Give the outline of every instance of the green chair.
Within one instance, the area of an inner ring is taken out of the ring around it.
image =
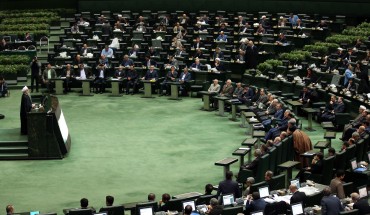
[[[311,207],[315,205],[321,205],[321,200],[323,196],[323,193],[322,192],[318,192],[313,195],[307,196],[306,201],[306,205],[304,206],[309,207]]]
[[[365,143],[364,139],[361,139],[361,141],[360,139],[356,145],[355,150],[355,155],[357,162],[358,162],[362,161],[363,155],[364,150],[365,152]]]
[[[306,179],[313,180],[314,182],[326,185],[329,185],[333,177],[333,170],[335,158],[332,156],[323,159],[323,167],[322,174],[313,174],[310,172],[305,172],[304,174],[304,178]]]
[[[266,186],[268,184],[264,181],[260,181],[262,182],[255,183],[251,185],[250,189],[250,193],[257,192],[258,192],[259,188],[262,187]]]
[[[359,213],[358,209],[352,209],[354,210],[347,211],[343,211],[338,214],[340,215],[357,215]]]
[[[253,177],[255,178],[255,182],[259,182],[264,181],[264,177],[265,173],[269,168],[269,156],[268,154],[264,154],[260,159],[258,163],[258,166],[256,171],[256,175],[254,175],[252,170],[244,169],[242,169],[239,173],[238,178],[238,182],[240,183],[244,183],[248,177]]]
[[[283,163],[282,160],[282,153],[283,147],[282,149],[282,144],[281,142],[275,145],[277,153],[275,154],[277,154],[276,159],[276,164],[280,164]]]
[[[288,154],[288,150],[289,142],[291,138],[292,137],[289,137],[285,138],[282,142],[282,146],[281,163],[279,164],[286,162],[287,160]]]
[[[346,166],[347,168],[351,168],[350,159],[351,161],[354,157],[355,159],[356,153],[356,145],[352,145],[346,149]]]
[[[345,195],[346,196],[350,196],[350,195],[353,191],[354,185],[353,187],[353,182],[346,182],[348,183],[344,183],[343,186],[344,191]]]
[[[334,168],[338,170],[339,169],[345,170],[346,168],[346,158],[347,152],[344,150],[341,152],[336,153],[335,159],[335,163]]]

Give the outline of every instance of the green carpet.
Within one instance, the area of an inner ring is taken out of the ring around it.
[[[180,101],[169,100],[165,97],[150,99],[140,98],[140,95],[118,97],[109,97],[105,94],[91,97],[79,97],[76,92],[68,95],[58,96],[67,122],[72,140],[72,147],[68,157],[62,160],[26,161],[0,161],[1,172],[0,177],[1,183],[0,206],[4,208],[6,204],[14,204],[16,212],[35,210],[43,212],[57,212],[61,214],[63,208],[78,207],[80,198],[87,197],[90,201],[90,205],[99,208],[105,204],[105,195],[114,195],[116,204],[137,201],[145,201],[148,193],[152,192],[157,195],[157,201],[165,191],[172,195],[194,191],[203,192],[205,183],[217,184],[222,179],[223,173],[222,167],[215,166],[214,162],[227,157],[232,157],[231,153],[235,150],[246,137],[244,133],[245,129],[239,128],[239,122],[233,122],[224,117],[215,116],[215,112],[207,112],[198,110],[203,106],[200,98],[185,98]],[[19,109],[21,93],[13,90],[11,97],[0,99],[0,112],[7,117],[0,121],[0,140],[20,140],[26,137],[19,136]],[[315,124],[316,132],[307,132],[314,143],[319,140],[323,140],[323,131],[319,125]],[[239,164],[233,164],[232,171],[237,172]],[[338,149],[340,142],[335,140],[333,145]]]

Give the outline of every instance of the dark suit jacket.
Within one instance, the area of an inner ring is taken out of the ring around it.
[[[302,92],[301,90],[299,97],[301,100],[302,98],[303,103],[307,103],[307,100],[311,98],[310,97],[311,93],[308,91],[304,94],[303,90]]]
[[[235,198],[239,198],[241,195],[239,187],[237,182],[232,180],[224,180],[219,183],[219,185],[217,193],[218,197],[221,194],[234,194],[234,196]]]
[[[184,78],[184,82],[187,82],[191,80],[191,73],[188,72],[185,76]],[[179,80],[182,80],[183,75],[184,77],[184,72],[182,72],[179,77]]]
[[[261,211],[259,210],[263,211],[265,208],[267,204],[264,199],[260,199],[262,198],[255,200],[251,201],[247,201],[246,204],[246,210],[252,212],[257,211]]]
[[[158,74],[156,70],[153,70],[152,74],[150,71],[151,70],[148,70],[145,76],[145,80],[150,80],[154,78],[156,81],[158,78]]]
[[[258,50],[256,46],[248,46],[246,50],[245,58],[246,60],[247,68],[256,68],[257,64]]]
[[[322,172],[323,165],[322,164],[322,160],[320,160],[315,163],[316,164],[311,165],[311,173],[316,174],[321,174]]]
[[[157,65],[157,63],[155,61],[150,59],[150,66],[152,66],[152,65],[156,67]],[[143,65],[146,66],[147,66],[147,61],[144,61]]]
[[[214,207],[213,207],[208,214],[209,215],[221,215],[221,214],[223,210],[223,206],[222,205],[218,205]]]
[[[66,77],[67,73],[67,70],[63,70],[61,74],[61,77]],[[70,71],[70,77],[74,76],[74,72],[72,68]]]
[[[199,48],[203,48],[204,46],[203,42],[200,41],[199,44]],[[195,49],[197,49],[198,44],[197,46],[198,43],[194,43],[192,47]]]
[[[117,78],[125,77],[125,71],[123,70],[119,71],[121,70],[116,70],[118,71],[115,71],[114,77]]]
[[[224,54],[221,50],[218,54],[215,52],[214,51],[213,59],[219,58],[222,59],[224,58]]]
[[[343,208],[341,203],[339,199],[339,198],[332,196],[324,196],[321,201],[322,211],[322,215],[337,215],[341,212],[339,211],[343,211]]]
[[[191,68],[195,68],[200,70],[201,66],[201,63],[198,64],[194,63],[191,65]]]
[[[171,78],[175,78],[176,79],[178,75],[178,73],[179,72],[175,71],[173,73],[170,71],[168,71],[166,75],[166,77],[165,81],[170,82],[172,81]]]
[[[307,198],[305,193],[304,192],[300,192],[298,191],[296,192],[292,195],[292,196],[290,200],[290,204],[292,204],[302,202],[304,207],[306,199]]]
[[[370,207],[368,202],[367,199],[360,199],[360,200],[356,202],[353,206],[354,209],[358,209],[359,211],[359,215],[363,215],[370,214]]]
[[[138,74],[136,70],[126,70],[125,74],[125,78],[129,78],[130,76],[131,80],[136,80],[138,78]]]
[[[334,112],[336,113],[340,113],[344,112],[345,108],[345,107],[344,103],[335,103],[334,106]]]

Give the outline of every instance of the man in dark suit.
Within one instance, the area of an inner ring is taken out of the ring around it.
[[[197,58],[196,58],[194,63],[191,65],[191,69],[194,70],[200,70],[202,65],[200,62],[201,61]]]
[[[163,96],[163,90],[166,89],[166,95],[169,95],[170,93],[170,84],[167,83],[170,82],[175,82],[177,78],[178,74],[176,70],[175,66],[171,66],[170,72],[169,70],[166,75],[165,80],[161,83],[160,96]]]
[[[91,47],[90,49],[87,45],[88,44],[83,44],[83,47],[81,49],[80,54],[84,56],[85,56],[89,53],[92,53]]]
[[[221,205],[219,205],[219,201],[215,198],[212,198],[210,201],[210,206],[207,214],[210,215],[221,215],[221,214],[223,210],[223,206]]]
[[[245,209],[246,210],[244,214],[249,214],[250,212],[259,211],[264,211],[265,207],[266,207],[267,203],[265,200],[260,198],[260,196],[259,192],[253,192],[252,195],[249,195],[246,202]]]
[[[248,86],[250,85],[245,85],[242,93],[240,97],[238,97],[239,101],[242,101],[240,102],[247,104],[245,103],[250,102],[254,95],[254,91],[253,89]]]
[[[203,42],[201,42],[199,37],[197,37],[192,47],[192,48],[197,49],[204,48],[204,46]]]
[[[157,65],[157,63],[153,60],[152,60],[150,56],[146,55],[148,56],[145,56],[145,62],[143,64],[145,67],[150,68],[152,66],[156,67]]]
[[[183,96],[186,96],[190,86],[189,87],[189,83],[191,80],[191,73],[188,72],[188,68],[186,67],[182,70],[184,71],[180,74],[179,81],[181,85],[180,86],[180,91]]]
[[[132,96],[136,91],[137,93],[137,86],[138,74],[136,70],[135,71],[134,66],[130,66],[129,69],[126,70],[125,75],[126,80],[127,78],[126,87],[126,95],[129,94],[130,87],[134,88],[133,89],[131,93]]]
[[[262,153],[260,149],[256,149],[254,152],[254,156],[255,158],[251,163],[243,164],[240,168],[241,170],[244,169],[252,170],[255,176],[256,171],[257,171],[260,158],[262,155]]]
[[[65,88],[64,92],[66,93],[71,90],[71,86],[73,77],[74,77],[74,73],[72,69],[71,70],[71,65],[69,64],[67,64],[65,70],[62,71],[61,77],[65,77],[64,84]]]
[[[107,70],[106,70],[104,65],[100,64],[97,69],[95,81],[94,82],[96,91],[95,92],[95,93],[99,93],[101,94],[105,92],[105,87],[107,76]]]
[[[329,187],[325,187],[323,191],[323,195],[324,195],[321,201],[322,213],[320,214],[325,215],[337,215],[341,212],[339,211],[343,211],[343,207],[339,199],[340,198],[335,197],[331,195],[331,192]]]
[[[302,103],[304,107],[308,107],[310,103],[310,94],[311,96],[310,92],[306,86],[302,88],[304,89],[300,92],[299,98],[299,102],[301,102]]]
[[[307,198],[305,193],[303,192],[298,191],[298,189],[296,185],[297,184],[291,184],[289,187],[290,192],[293,194],[291,198],[290,199],[290,204],[293,205],[291,204],[302,202],[303,207],[305,204],[306,198]]]
[[[124,55],[123,60],[121,64],[123,67],[129,67],[134,65],[134,63],[132,59],[130,59],[128,55]]]
[[[238,184],[237,182],[232,180],[233,174],[233,172],[232,171],[228,171],[227,173],[226,171],[226,178],[225,180],[220,182],[219,185],[217,192],[217,196],[219,196],[222,194],[233,194],[235,198],[237,198],[241,197],[241,195]]]
[[[328,112],[324,112],[326,113],[322,114],[321,119],[323,121],[333,121],[335,118],[335,114],[338,113],[343,113],[345,109],[345,105],[342,97],[338,97],[337,101],[333,103],[333,110],[332,110]]]
[[[245,57],[248,69],[254,68],[258,67],[257,66],[258,50],[256,46],[254,45],[253,41],[249,41],[247,45],[247,47]]]
[[[353,205],[353,209],[358,209],[359,211],[358,215],[365,215],[370,214],[370,207],[367,199],[360,199],[360,197],[358,193],[355,192],[351,194],[351,198],[354,204]]]
[[[221,50],[220,47],[216,47],[216,49],[213,55],[213,59],[219,58],[220,59],[224,59],[224,54]]]

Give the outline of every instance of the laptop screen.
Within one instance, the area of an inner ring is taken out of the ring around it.
[[[147,207],[145,208],[140,208],[140,209],[139,212],[140,210],[140,215],[153,215],[153,211],[152,207]]]
[[[361,198],[363,198],[368,196],[368,194],[366,186],[363,186],[358,188],[359,192],[360,199]]]
[[[263,211],[259,211],[257,212],[251,213],[251,215],[263,215]]]
[[[230,195],[223,195],[223,205],[225,206],[230,205],[234,203],[234,198],[233,194],[228,194]]]
[[[351,163],[352,170],[355,170],[357,167],[357,163],[356,159],[353,159],[350,161]]]
[[[183,205],[183,211],[187,205],[190,205],[192,207],[192,211],[195,211],[196,210],[195,203],[194,201],[186,201],[182,203]]]
[[[301,203],[299,203],[291,205],[292,213],[294,215],[298,215],[303,214],[303,207]]]
[[[298,187],[296,188],[300,188],[300,184],[299,179],[293,179],[295,180],[291,180],[290,184],[292,185],[294,184]]]
[[[269,195],[269,190],[268,186],[264,187],[260,187],[259,190],[260,198],[268,197]]]
[[[37,215],[41,213],[38,211],[32,211],[31,210],[30,215]]]

